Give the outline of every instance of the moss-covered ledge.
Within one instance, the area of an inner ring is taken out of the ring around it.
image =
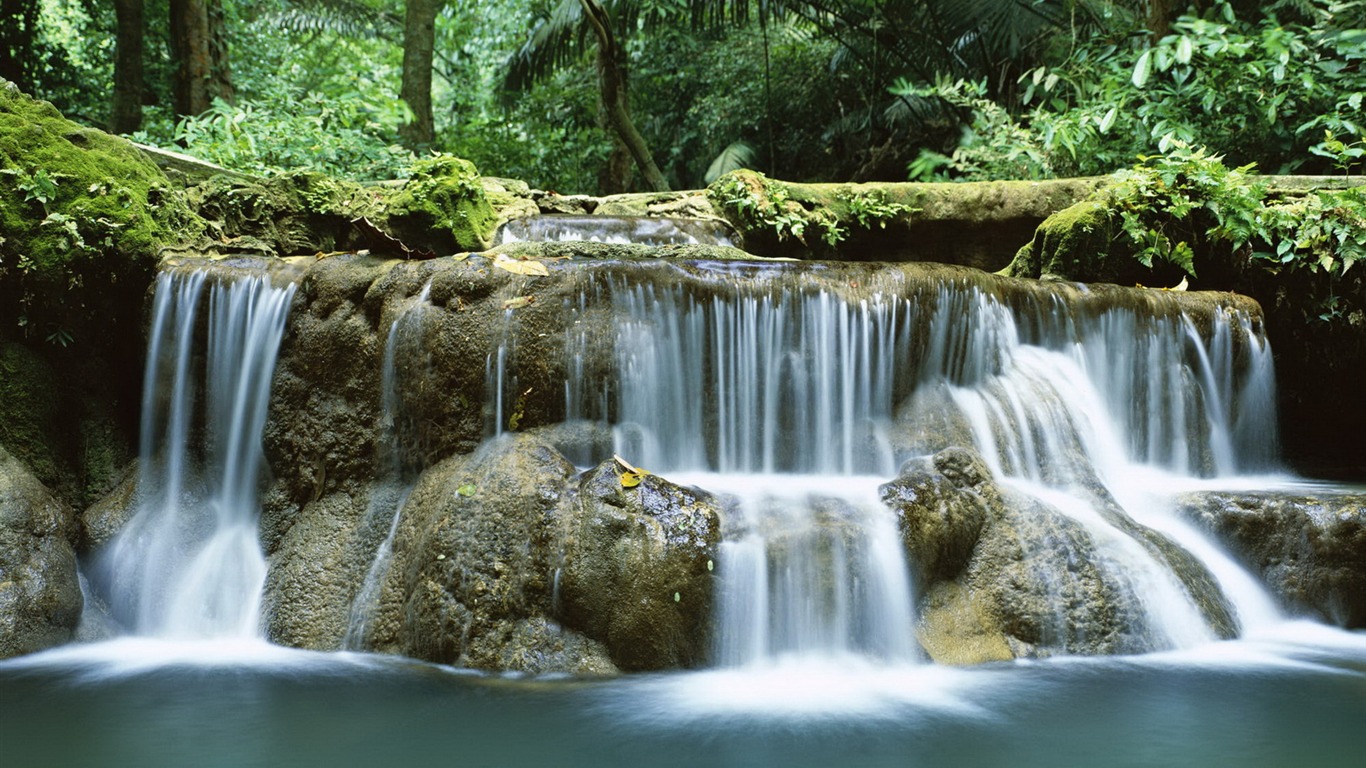
[[[774,180],[752,171],[736,171],[717,180],[707,190],[709,198],[742,236],[745,249],[758,255],[867,261],[927,261],[956,264],[996,271],[1007,265],[1020,244],[1028,240],[1037,226],[1049,216],[1085,198],[1108,182],[1104,178],[946,183],[804,184]]]

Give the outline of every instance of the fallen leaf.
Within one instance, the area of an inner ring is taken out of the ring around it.
[[[530,260],[525,261],[514,259],[499,255],[493,262],[494,266],[510,273],[534,276],[550,276],[546,265],[538,261]]]
[[[520,309],[529,306],[535,302],[535,296],[531,295],[526,295],[509,299],[503,302],[502,307],[505,310],[511,310]]]
[[[475,495],[477,491],[477,489],[475,485],[471,483],[467,483],[460,486],[456,490],[457,494],[467,497],[471,497]]]

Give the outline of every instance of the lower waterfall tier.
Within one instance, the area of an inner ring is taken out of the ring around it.
[[[378,650],[483,669],[581,673],[769,663],[793,653],[966,663],[1026,656],[1127,653],[1188,646],[1234,635],[1279,610],[1215,541],[1160,486],[1239,479],[1277,467],[1273,372],[1257,305],[1244,297],[1017,280],[939,265],[808,264],[563,260],[521,267],[477,256],[387,263],[352,255],[300,261],[288,267],[296,290],[280,349],[262,441],[266,461],[258,527],[267,564],[261,622],[270,640],[301,648]],[[118,522],[97,504],[86,524],[105,535]],[[175,275],[218,268],[185,263]]]

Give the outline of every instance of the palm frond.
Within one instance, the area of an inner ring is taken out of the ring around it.
[[[561,0],[552,10],[549,16],[538,21],[527,40],[510,56],[504,67],[503,88],[505,93],[510,94],[525,91],[547,78],[557,69],[585,57],[590,46],[584,22],[583,10],[578,0]]]
[[[719,153],[709,166],[704,177],[705,183],[710,184],[723,175],[731,171],[752,166],[756,152],[751,145],[742,141],[736,141],[729,145]]]
[[[344,37],[363,39],[390,39],[402,26],[402,15],[376,9],[356,0],[294,0],[273,16],[273,20],[280,28],[299,33],[329,33]]]

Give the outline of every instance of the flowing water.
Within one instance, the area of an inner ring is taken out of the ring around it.
[[[388,572],[403,507],[415,482],[403,468],[403,454],[405,410],[399,380],[398,358],[402,352],[413,358],[422,358],[426,339],[424,320],[429,304],[430,288],[429,282],[412,301],[400,310],[387,335],[381,375],[381,423],[379,428],[382,475],[374,489],[364,522],[373,525],[388,518],[388,525],[384,537],[377,548],[351,606],[342,645],[345,650],[363,650],[366,646],[366,633],[377,607],[382,580]]]
[[[267,569],[257,536],[257,487],[262,458],[260,442],[269,402],[270,383],[294,285],[275,287],[261,274],[218,281],[197,270],[186,274],[167,272],[158,277],[145,378],[136,512],[121,533],[100,556],[96,568],[98,586],[107,596],[114,619],[140,635],[192,638],[259,635],[260,597]],[[203,349],[196,346],[203,322]]]
[[[1218,638],[1186,586],[1125,521],[1134,519],[1191,552],[1218,581],[1243,627],[1274,621],[1277,613],[1266,593],[1213,543],[1170,513],[1170,496],[1144,496],[1128,478],[1165,475],[1170,483],[1274,468],[1274,380],[1269,349],[1246,315],[1229,307],[1215,310],[1204,334],[1176,303],[1159,298],[1138,309],[1103,300],[1068,304],[1046,293],[1008,301],[968,281],[946,280],[935,285],[852,292],[771,270],[746,281],[719,279],[698,287],[613,279],[585,291],[582,307],[611,296],[616,380],[568,382],[565,408],[570,417],[610,421],[617,452],[639,466],[730,497],[720,561],[717,662],[735,666],[775,663],[788,655],[827,657],[851,654],[904,663],[913,661],[913,590],[899,545],[890,513],[878,501],[877,490],[913,452],[893,439],[898,417],[916,409],[918,392],[947,391],[946,417],[963,424],[998,481],[1078,523],[1090,536],[1095,565],[1142,609],[1144,648],[1189,648]],[[598,337],[581,331],[570,339],[568,369],[581,371],[587,340]],[[1070,629],[1060,613],[1050,634],[1067,638]],[[591,391],[617,392],[610,402],[588,396]]]
[[[1272,358],[1253,318],[1227,307],[1201,322],[1158,297],[1143,310],[1084,299],[1071,304],[1044,293],[1008,299],[968,281],[844,288],[763,267],[739,282],[722,273],[703,289],[610,277],[589,280],[567,331],[566,417],[610,424],[615,452],[674,481],[707,489],[728,499],[719,561],[714,669],[602,681],[521,681],[354,653],[320,654],[284,650],[259,640],[259,600],[266,567],[256,538],[261,439],[274,361],[293,291],[260,277],[214,278],[198,271],[159,276],[150,334],[136,515],[101,557],[91,581],[117,621],[140,637],[0,662],[0,751],[17,765],[389,765],[400,762],[587,765],[979,765],[1346,766],[1359,761],[1357,726],[1366,716],[1366,636],[1285,621],[1255,579],[1172,512],[1171,498],[1182,489],[1246,483],[1277,468]],[[903,461],[932,448],[906,438],[906,425],[927,403],[971,439],[1000,484],[1067,516],[1088,533],[1100,566],[1143,606],[1143,628],[1160,653],[1114,658],[1062,658],[954,670],[923,662],[915,640],[915,592],[893,517],[877,495]],[[411,477],[402,465],[404,368],[421,356],[425,291],[392,319],[385,350],[380,441],[388,470],[367,516],[377,553],[351,606],[346,647],[361,647]],[[1242,639],[1220,642],[1182,583],[1133,534],[1136,525],[1155,531],[1191,553],[1212,574],[1235,612]],[[517,385],[516,318],[510,314],[488,365],[490,435],[507,428]],[[591,380],[588,345],[607,337],[613,346],[610,380]],[[588,308],[606,304],[608,328],[588,328]],[[607,458],[590,450],[572,459],[587,464]]]

